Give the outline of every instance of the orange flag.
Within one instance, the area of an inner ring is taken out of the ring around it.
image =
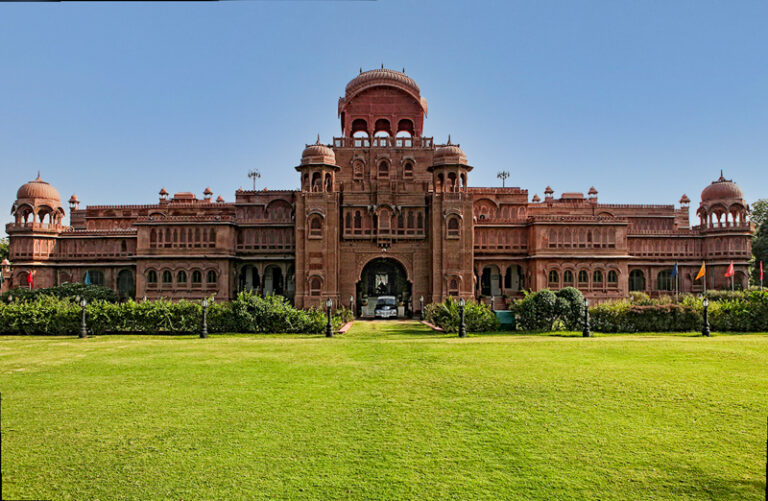
[[[734,264],[732,260],[724,276],[727,277],[732,277],[735,275]]]
[[[705,262],[702,262],[702,265],[695,279],[696,280],[698,280],[706,275],[706,267]]]

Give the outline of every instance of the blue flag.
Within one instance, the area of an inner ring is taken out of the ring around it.
[[[91,284],[91,280],[89,272],[90,271],[86,271],[84,282],[86,285],[90,285]]]
[[[674,268],[670,276],[672,277],[676,277],[678,274],[678,266],[677,261],[674,266]]]

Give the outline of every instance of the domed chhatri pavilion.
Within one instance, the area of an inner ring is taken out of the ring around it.
[[[752,224],[748,221],[749,209],[738,186],[722,176],[704,189],[698,209],[699,225],[689,223],[689,198],[683,195],[678,205],[599,204],[597,189],[559,194],[547,185],[542,198],[521,188],[469,187],[472,168],[460,146],[450,141],[440,146],[422,132],[428,106],[416,82],[402,72],[383,69],[362,72],[350,82],[338,104],[342,135],[323,145],[319,139],[304,149],[297,170],[300,177],[300,191],[237,190],[231,203],[206,188],[199,199],[194,193],[160,191],[156,205],[93,205],[81,209],[76,195],[69,198],[70,224],[65,227],[59,192],[39,177],[19,188],[12,210],[15,221],[7,226],[14,271],[2,287],[27,286],[27,275],[32,272],[34,288],[85,280],[115,288],[124,297],[146,298],[199,299],[214,294],[225,301],[244,289],[285,295],[302,307],[319,305],[329,297],[346,306],[353,302],[359,314],[370,314],[371,297],[397,295],[406,310],[418,310],[420,296],[428,303],[454,296],[497,300],[496,307],[502,307],[503,296],[520,297],[523,290],[576,286],[593,300],[621,298],[636,290],[656,295],[675,291],[674,264],[678,263],[680,292],[703,292],[703,283],[693,280],[703,260],[707,263],[707,288],[729,287],[724,271],[734,261],[736,286],[746,286]]]

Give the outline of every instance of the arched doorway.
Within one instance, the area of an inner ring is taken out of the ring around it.
[[[260,283],[257,269],[252,265],[247,265],[241,268],[239,280],[239,291],[258,291]]]
[[[629,277],[629,291],[644,291],[646,287],[644,273],[640,270],[631,270]]]
[[[263,293],[265,296],[270,295],[283,295],[283,274],[281,268],[277,265],[269,265],[264,269],[263,286]]]
[[[133,272],[129,270],[122,270],[118,273],[117,280],[117,285],[118,295],[120,300],[133,299],[135,295],[135,284]]]
[[[357,294],[357,315],[363,317],[373,316],[373,311],[377,298],[381,296],[394,296],[399,304],[403,304],[400,315],[407,316],[411,314],[410,309],[412,285],[408,280],[406,269],[401,263],[394,259],[388,258],[375,258],[368,262],[363,269],[356,287]]]

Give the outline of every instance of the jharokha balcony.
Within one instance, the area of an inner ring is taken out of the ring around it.
[[[64,231],[66,227],[58,223],[23,222],[18,223],[10,223],[6,224],[6,233],[26,231],[31,232],[45,232],[56,233]]]

